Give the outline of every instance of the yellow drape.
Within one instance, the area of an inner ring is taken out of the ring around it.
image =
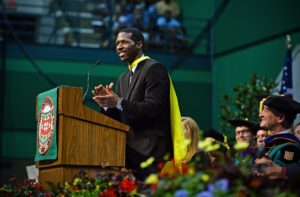
[[[181,117],[180,110],[176,93],[171,79],[169,75],[170,87],[170,115],[171,129],[173,145],[173,151],[174,153],[173,157],[175,166],[176,166],[181,174],[182,162],[185,157],[187,151],[187,147],[184,142],[185,141],[182,124],[181,121]],[[144,60],[150,58],[147,56],[141,56],[141,57],[133,61],[133,63],[129,64],[128,67],[130,70],[134,67],[138,65],[138,63]]]
[[[132,62],[132,63],[128,65],[128,69],[130,70],[134,67],[138,65],[138,63],[146,59],[151,59],[147,56],[142,56],[140,57]]]
[[[184,142],[185,141],[182,124],[181,120],[181,116],[177,97],[177,96],[171,79],[169,75],[170,85],[170,107],[171,127],[174,152],[174,162],[175,166],[179,169],[179,172],[181,172],[182,164],[182,162],[185,157],[187,151],[187,147]]]

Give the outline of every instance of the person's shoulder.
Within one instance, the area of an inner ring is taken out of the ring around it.
[[[145,63],[152,65],[153,64],[162,64],[160,62],[154,59],[150,58],[151,59],[147,59],[146,58]]]
[[[279,161],[283,162],[284,164],[288,164],[294,162],[300,163],[300,147],[295,145],[296,144],[290,144],[285,146],[283,146],[279,151],[278,149],[278,153],[274,155],[274,162]],[[271,155],[271,152],[270,153]]]
[[[147,59],[146,61],[145,59],[144,67],[147,69],[166,69],[164,65],[160,62],[154,59]]]
[[[153,76],[157,78],[163,77],[167,77],[168,75],[168,71],[166,67],[161,63],[153,59],[147,59],[144,64],[142,70],[143,70],[142,72],[147,76],[152,78]]]
[[[282,134],[277,134],[270,136],[265,139],[265,144],[268,144],[268,146],[275,146],[286,143],[290,142],[293,143],[298,144],[300,147],[300,142],[298,138],[294,135],[290,133],[280,133]]]
[[[284,143],[280,145],[276,146],[272,149],[270,150],[269,155],[269,156],[275,160],[278,159],[284,161],[284,163],[286,163],[292,161],[299,161],[300,159],[300,147],[298,144],[289,142],[288,143]]]
[[[282,151],[288,150],[292,151],[296,151],[300,153],[300,145],[295,143],[287,142],[289,143],[284,143],[276,146],[272,149],[270,150],[273,151],[279,150]]]

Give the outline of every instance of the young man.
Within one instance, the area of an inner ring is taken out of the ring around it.
[[[242,142],[240,143],[246,142],[249,144],[247,149],[242,152],[238,152],[235,156],[235,164],[238,165],[248,156],[252,157],[256,155],[258,150],[257,147],[255,138],[258,127],[258,124],[255,123],[247,120],[237,119],[232,119],[228,121],[235,129],[235,138],[237,143]]]
[[[262,149],[263,148],[265,144],[264,145],[264,141],[268,135],[268,130],[265,129],[260,127],[257,132],[256,135],[256,142],[258,149]]]
[[[130,126],[129,134],[127,134],[126,159],[126,167],[130,169],[134,170],[136,177],[141,180],[145,179],[150,173],[156,172],[156,164],[162,160],[165,154],[172,154],[173,150],[172,145],[170,118],[170,83],[168,74],[166,68],[160,63],[148,57],[143,54],[144,39],[142,33],[138,30],[134,28],[124,28],[118,34],[116,40],[116,51],[122,61],[127,63],[129,70],[122,74],[118,80],[117,85],[117,94],[112,90],[113,84],[106,86],[101,84],[95,88],[93,92],[94,96],[93,99],[102,107],[106,109],[104,113]],[[150,157],[155,157],[155,162],[149,167],[144,169],[140,168],[140,163],[148,159]]]
[[[250,145],[256,146],[252,144],[255,143],[255,137],[258,127],[259,126],[255,123],[247,120],[236,119],[233,119],[229,120],[229,122],[235,129],[235,136],[236,142],[248,142],[250,147]]]

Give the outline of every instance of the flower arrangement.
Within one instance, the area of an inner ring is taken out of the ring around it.
[[[46,193],[41,184],[37,183],[36,182],[36,181],[31,179],[27,179],[22,182],[21,182],[16,178],[14,177],[10,179],[8,184],[6,184],[1,187],[0,188],[0,196],[36,196],[41,195]],[[42,196],[46,196],[48,195],[44,195]]]
[[[201,159],[198,154],[189,164],[184,164],[182,167],[182,174],[175,170],[174,167],[165,165],[162,173],[156,175],[152,175],[146,179],[146,183],[153,189],[151,196],[160,197],[170,196],[181,197],[187,197],[191,196],[202,197],[212,197],[235,196],[239,197],[254,196],[263,196],[265,197],[282,196],[296,197],[297,195],[287,189],[286,185],[282,182],[278,182],[275,180],[270,181],[267,177],[263,177],[257,176],[251,172],[251,165],[249,161],[253,158],[249,156],[244,158],[243,162],[238,165],[236,165],[233,159],[223,151],[217,142],[210,139],[206,139],[199,142],[197,147],[200,147],[206,152],[218,158],[213,165],[209,166],[205,163],[201,163]],[[244,151],[247,145],[237,143],[234,147],[233,153],[234,152]]]
[[[204,169],[200,166],[195,163],[186,166],[185,173],[184,175],[179,175],[175,177],[165,176],[161,176],[157,179],[157,182],[152,182],[152,184],[156,186],[152,195],[152,196],[161,197],[169,196],[184,197],[195,196],[199,197],[238,196],[275,196],[281,192],[280,190],[274,190],[274,188],[268,188],[266,184],[268,181],[261,177],[255,177],[250,175],[243,170],[233,165],[232,162],[228,162],[210,169]]]
[[[65,183],[65,187],[61,188],[60,187],[60,191],[68,196],[94,196],[105,197],[110,196],[108,197],[125,196],[135,196],[137,193],[137,182],[135,178],[130,171],[124,169],[120,169],[119,173],[105,172],[100,172],[95,179],[88,177],[86,173],[82,172],[69,183]]]
[[[0,196],[65,196],[108,197],[117,197],[122,196],[126,197],[141,196],[168,197],[174,196],[177,197],[187,197],[191,196],[202,197],[211,197],[236,196],[234,197],[261,196],[267,197],[276,196],[287,196],[292,197],[297,196],[281,185],[276,184],[274,180],[271,181],[265,177],[256,176],[251,173],[248,160],[252,158],[245,158],[245,162],[241,162],[239,165],[235,165],[231,158],[226,155],[220,147],[213,141],[205,139],[198,144],[205,152],[218,157],[213,165],[209,166],[205,163],[201,163],[201,159],[198,154],[190,163],[182,165],[182,173],[172,166],[172,162],[167,162],[159,165],[160,173],[156,174],[152,174],[143,182],[137,181],[131,171],[123,168],[119,169],[117,173],[109,171],[101,172],[94,178],[89,177],[85,172],[81,172],[71,181],[66,183],[62,186],[48,183],[49,189],[45,189],[38,183],[32,180],[27,180],[19,183],[16,179],[12,179],[9,184],[0,187]],[[141,164],[141,167],[146,167],[153,162],[153,157]],[[246,147],[242,144],[235,145],[235,151],[241,151]]]
[[[96,178],[87,177],[89,176],[85,172],[81,171],[78,174],[71,182],[67,182],[62,186],[47,182],[49,189],[47,190],[43,188],[41,184],[35,182],[35,180],[26,180],[21,183],[15,178],[9,182],[9,184],[5,185],[0,188],[0,192],[1,196],[63,196],[82,197],[80,196],[97,197],[102,197],[137,196],[137,192],[138,188],[144,186],[144,184],[138,182],[130,171],[123,168],[116,173],[110,172],[99,172]]]

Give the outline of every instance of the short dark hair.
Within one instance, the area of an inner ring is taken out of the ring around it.
[[[121,29],[118,33],[118,34],[122,32],[131,33],[131,39],[136,43],[140,41],[141,41],[144,46],[144,37],[141,31],[136,28],[131,27],[127,27],[123,29]]]

